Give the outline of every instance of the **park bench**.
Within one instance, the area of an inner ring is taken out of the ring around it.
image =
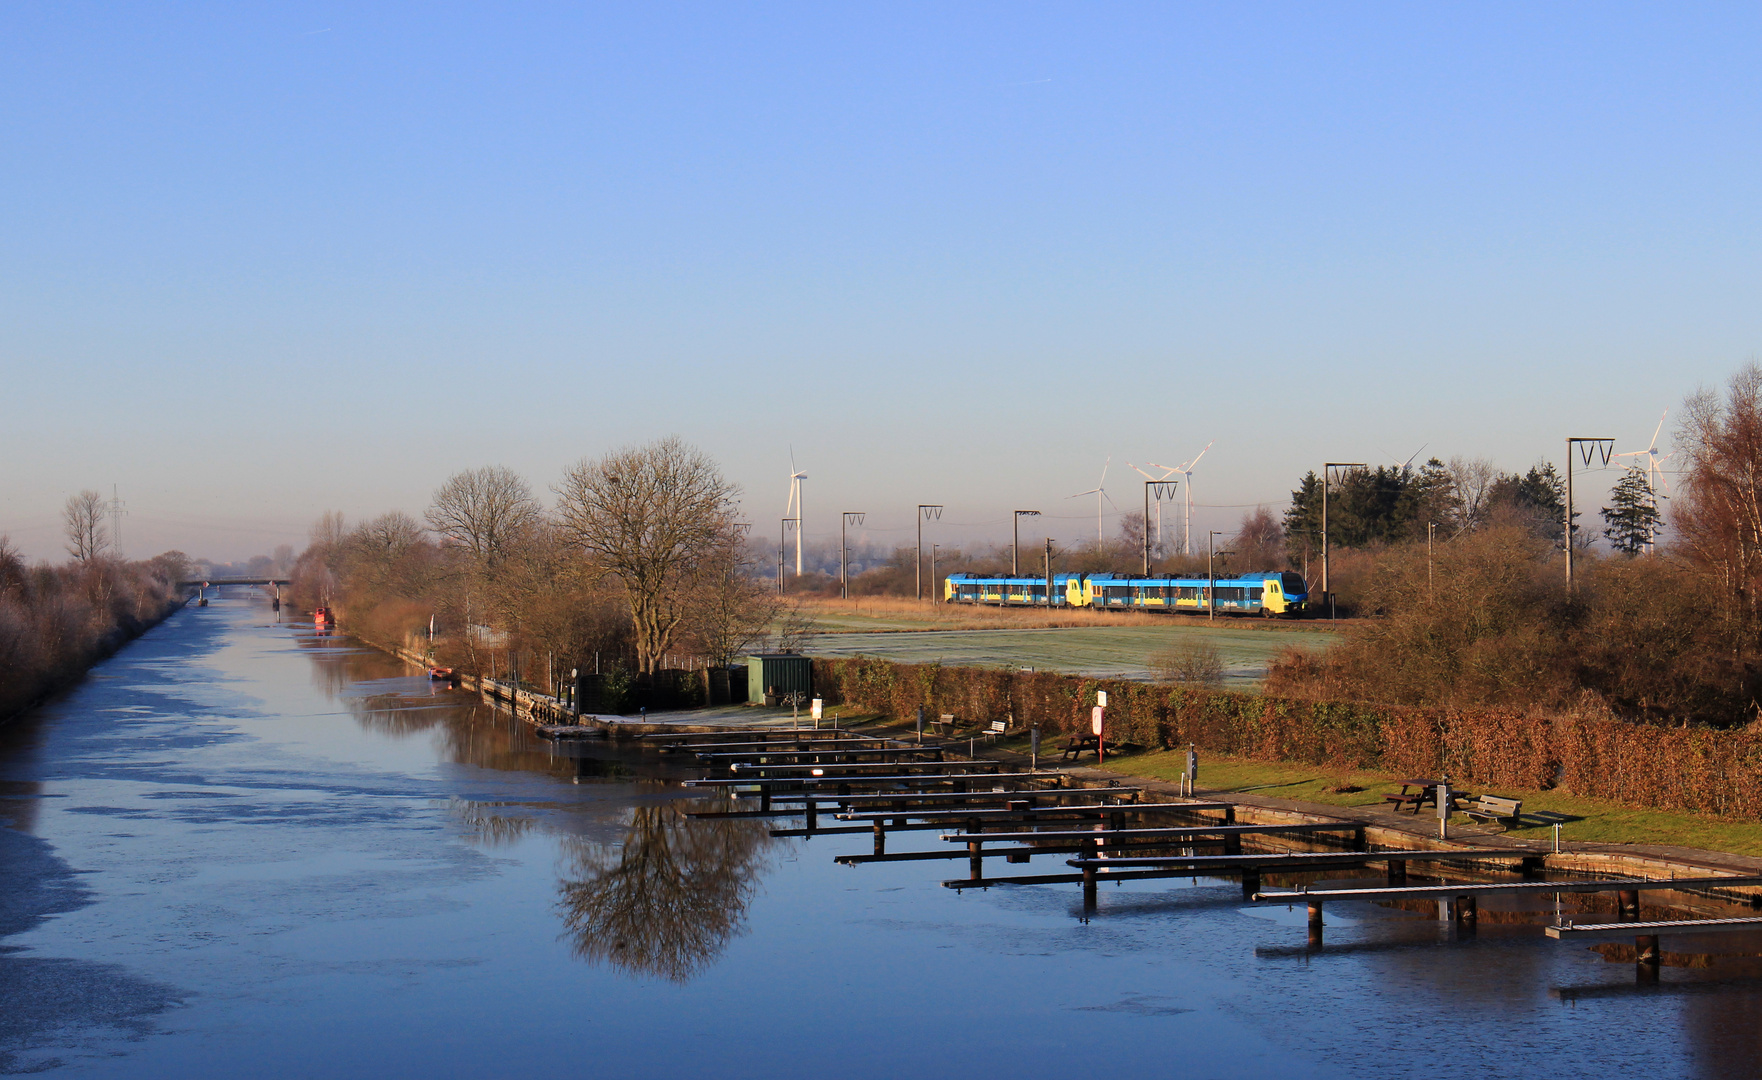
[[[953,733],[956,725],[956,718],[954,714],[941,714],[933,723],[933,729],[939,735],[948,735]]]
[[[1508,823],[1507,827],[1517,824],[1521,817],[1521,800],[1487,795],[1483,795],[1462,807],[1462,812],[1476,819],[1502,823]]]
[[[994,738],[1000,737],[1008,732],[1008,720],[998,719],[990,722],[986,730],[985,734]]]

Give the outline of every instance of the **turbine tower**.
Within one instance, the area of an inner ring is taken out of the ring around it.
[[[1668,414],[1668,408],[1663,413],[1646,450],[1618,454],[1614,456],[1644,456],[1646,460],[1648,490],[1651,496],[1654,512],[1658,510],[1658,484],[1664,484],[1668,497],[1668,482],[1662,466],[1664,461],[1675,454],[1661,455],[1657,443],[1663,424]]]
[[[1104,542],[1104,513],[1107,505],[1112,505],[1112,501],[1105,491],[1105,476],[1111,463],[1111,454],[1104,464],[1104,468],[1097,488],[1075,494],[1066,498],[1077,498],[1090,494],[1098,494],[1098,550]]]
[[[1170,469],[1171,474],[1177,472],[1181,473],[1185,480],[1185,519],[1183,529],[1183,553],[1189,555],[1193,554],[1191,542],[1192,536],[1192,481],[1193,469],[1204,455],[1215,443],[1215,438],[1194,457],[1181,465]],[[1170,468],[1154,463],[1146,462],[1153,468]]]
[[[791,463],[790,489],[786,517],[793,517],[797,524],[796,563],[796,573],[799,579],[803,572],[803,525],[801,507],[801,481],[807,478],[807,474],[798,470],[795,463],[792,446],[790,451]]]

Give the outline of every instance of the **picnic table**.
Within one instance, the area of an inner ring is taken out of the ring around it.
[[[1400,782],[1402,786],[1401,793],[1384,795],[1385,802],[1391,803],[1397,812],[1404,806],[1411,806],[1413,814],[1417,816],[1421,807],[1428,803],[1436,807],[1439,787],[1448,785],[1448,781],[1428,778],[1409,778]],[[1466,792],[1450,789],[1452,810],[1458,801],[1473,798]]]

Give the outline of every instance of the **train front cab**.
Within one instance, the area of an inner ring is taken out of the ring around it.
[[[1262,600],[1265,611],[1270,615],[1295,618],[1304,616],[1309,610],[1307,585],[1301,575],[1291,572],[1266,575]]]

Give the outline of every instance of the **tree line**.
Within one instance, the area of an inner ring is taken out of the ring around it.
[[[1489,475],[1464,489],[1459,465],[1432,462],[1409,479],[1385,468],[1347,477],[1340,504],[1330,490],[1330,533],[1368,545],[1351,567],[1354,607],[1368,617],[1348,627],[1339,644],[1321,657],[1290,655],[1274,667],[1268,689],[1302,696],[1433,706],[1488,705],[1729,726],[1762,718],[1762,369],[1752,363],[1720,389],[1699,391],[1687,400],[1675,445],[1684,464],[1677,475],[1667,543],[1658,534],[1664,519],[1641,468],[1625,471],[1602,515],[1610,552],[1586,552],[1569,590],[1563,574],[1564,505],[1552,471],[1541,464],[1522,476]],[[1298,537],[1310,538],[1307,491],[1299,489],[1289,518]],[[1430,550],[1416,542],[1424,522],[1442,520],[1451,534]]]
[[[782,607],[773,587],[762,579],[739,515],[738,490],[707,455],[676,437],[671,437],[574,463],[553,486],[554,505],[544,506],[527,481],[503,465],[464,470],[445,479],[419,521],[397,510],[351,526],[335,513],[321,519],[294,570],[295,599],[310,607],[331,606],[364,635],[402,643],[436,630],[436,656],[472,671],[516,663],[547,691],[565,670],[621,667],[647,679],[679,657],[725,665],[768,635]]]
[[[94,491],[85,491],[68,499],[62,518],[70,560],[61,566],[29,565],[7,537],[0,534],[0,719],[28,709],[55,691],[77,680],[95,663],[165,616],[179,600],[177,585],[189,566],[181,552],[169,552],[148,561],[126,561],[115,557],[113,539],[105,527],[103,499]]]

